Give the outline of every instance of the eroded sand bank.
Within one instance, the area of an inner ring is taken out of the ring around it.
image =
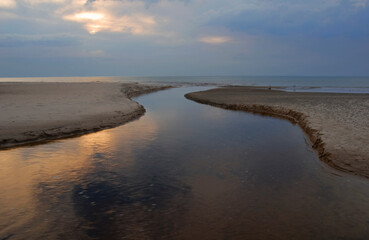
[[[313,145],[313,148],[317,150],[321,159],[330,165],[341,170],[364,176],[369,177],[369,126],[368,122],[369,112],[369,94],[347,94],[325,93],[299,93],[268,90],[267,88],[249,87],[226,87],[186,94],[186,98],[202,103],[230,109],[247,111],[285,118],[295,123],[299,124],[309,137]]]
[[[145,111],[144,107],[129,98],[142,94],[167,88],[168,86],[133,84],[111,83],[0,83],[0,148],[4,148],[33,142],[37,142],[71,136],[95,131],[106,128],[114,127],[141,116]]]

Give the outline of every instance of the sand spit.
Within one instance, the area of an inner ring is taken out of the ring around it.
[[[283,118],[299,125],[309,137],[314,149],[318,152],[320,159],[336,169],[362,176],[369,177],[369,126],[368,122],[369,110],[369,94],[347,94],[325,93],[300,93],[276,91],[265,88],[253,87],[225,87],[186,94],[186,98],[197,102],[211,105],[227,109],[239,110]]]
[[[110,83],[0,83],[0,107],[1,111],[0,120],[0,149],[21,145],[79,135],[117,126],[137,118],[144,114],[145,108],[130,98],[140,95],[169,88],[170,86],[157,85]]]

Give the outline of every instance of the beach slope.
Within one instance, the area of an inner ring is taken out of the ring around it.
[[[343,171],[350,172],[362,176],[369,177],[369,128],[368,120],[369,112],[369,94],[349,94],[327,93],[304,93],[286,92],[264,88],[254,87],[225,87],[186,94],[186,98],[202,103],[224,108],[228,109],[239,110],[283,118],[299,125],[309,137],[312,143],[314,149],[318,152],[320,159],[324,161],[331,166]]]
[[[143,114],[145,110],[142,106],[129,98],[142,94],[167,88],[169,86],[113,83],[0,83],[0,107],[1,111],[0,120],[0,148],[6,148],[24,144],[37,142],[78,135],[103,129],[117,126],[131,120],[135,119]]]

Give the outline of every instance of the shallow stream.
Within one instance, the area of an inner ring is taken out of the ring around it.
[[[183,87],[141,96],[136,100],[148,110],[140,119],[116,128],[69,139],[55,141],[45,144],[0,151],[0,240],[27,239],[240,239],[369,239],[369,184],[367,180],[338,172],[328,167],[318,159],[300,128],[284,120],[241,112],[225,110],[189,101],[183,97],[185,93],[206,89],[202,87]]]

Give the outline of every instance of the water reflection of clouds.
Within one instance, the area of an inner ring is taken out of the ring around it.
[[[0,187],[1,191],[7,193],[0,196],[0,221],[2,224],[7,223],[6,227],[4,231],[0,231],[0,235],[10,232],[21,232],[25,230],[25,226],[31,226],[36,222],[42,222],[46,216],[39,213],[39,201],[35,197],[43,191],[60,189],[60,183],[67,179],[74,181],[79,178],[90,166],[89,159],[89,152],[83,151],[77,145],[69,144],[67,152],[64,148],[44,148],[44,152],[36,152],[31,148],[23,148],[4,151],[0,153],[1,162],[0,163]],[[50,182],[47,186],[39,184],[41,182]],[[14,222],[6,221],[11,218]],[[48,209],[48,206],[43,207]]]
[[[114,162],[114,168],[106,167],[92,171],[85,175],[85,180],[73,186],[72,198],[75,214],[82,219],[80,230],[89,237],[96,238],[106,238],[115,239],[117,235],[135,239],[151,239],[165,231],[171,231],[175,228],[172,221],[164,221],[163,215],[158,213],[165,210],[168,204],[172,205],[174,201],[177,206],[168,216],[170,218],[182,212],[184,207],[185,195],[189,193],[190,189],[166,170],[167,165],[158,167],[156,159],[149,160],[153,141],[157,138],[158,128],[156,120],[144,115],[140,120],[115,129],[115,141],[113,142],[114,150],[108,150],[115,153],[108,160],[100,155],[96,157],[103,161]],[[101,153],[106,154],[106,150]]]
[[[204,120],[211,121],[225,121],[228,115],[227,111],[224,110],[224,109],[213,107],[208,107],[206,106],[201,112],[201,114],[204,119]]]
[[[103,171],[112,171],[116,168],[128,168],[133,166],[134,162],[132,147],[149,142],[155,138],[157,127],[155,122],[149,119],[145,121],[135,121],[119,128],[119,131],[106,130],[72,139],[57,141],[34,147],[18,148],[0,152],[0,191],[7,193],[0,196],[0,236],[22,231],[27,226],[32,226],[36,221],[39,225],[45,219],[51,222],[62,217],[70,217],[70,224],[75,224],[72,220],[74,214],[70,204],[70,192],[74,187],[74,185],[83,183],[90,172]],[[109,163],[109,158],[118,151],[124,152],[124,160],[114,165]],[[39,229],[39,234],[46,229]],[[51,211],[58,208],[59,212]]]

